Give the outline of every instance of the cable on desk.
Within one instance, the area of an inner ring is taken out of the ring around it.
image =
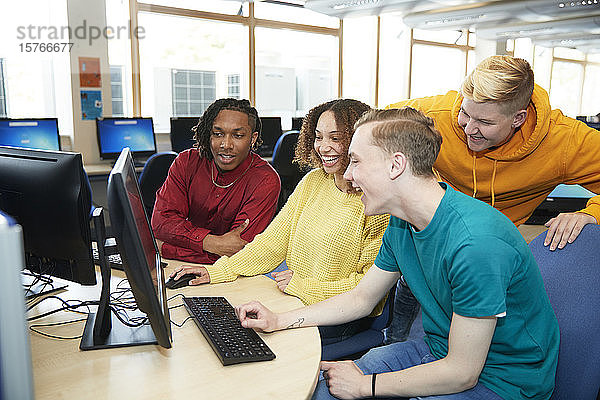
[[[189,320],[193,318],[190,316],[189,316],[180,324],[179,324],[171,320],[170,321],[172,324],[180,328]]]
[[[180,328],[190,319],[193,317],[189,316],[180,324],[179,324],[171,320],[170,321],[172,324]],[[175,298],[180,296],[185,299],[185,296],[181,293],[179,293],[174,295],[167,299],[167,302]],[[182,303],[177,305],[168,307],[169,311],[170,310],[184,306],[184,304]]]
[[[167,303],[168,302],[177,297],[181,296],[182,298],[182,299],[186,297],[181,293],[177,293],[179,294],[176,294],[167,299]],[[181,304],[173,306],[168,307],[169,311],[170,310],[181,307],[185,304],[182,303]]]
[[[121,309],[114,308],[111,304],[110,308],[114,315],[118,318],[120,322],[127,326],[132,327],[138,327],[144,325],[146,325],[149,321],[147,316],[129,317],[126,311]],[[123,315],[120,314],[125,314]]]
[[[130,286],[129,287],[127,279],[123,279],[118,282],[114,291],[110,295],[110,309],[123,324],[130,327],[138,327],[149,323],[147,316],[142,316],[130,317],[126,311],[134,311],[139,309]]]
[[[98,305],[99,301],[90,301],[68,300],[71,301],[78,301],[81,303],[74,305],[70,304],[66,301],[56,296],[47,296],[35,304],[29,307],[26,311],[29,311],[43,301],[47,299],[53,298],[57,299],[62,302],[63,306],[57,309],[49,311],[45,313],[27,318],[27,321],[31,321],[39,319],[61,311],[71,311],[86,314],[90,312],[89,305]],[[88,312],[86,313],[81,312],[74,310],[80,307],[88,307]]]
[[[34,328],[44,327],[55,326],[65,325],[78,322],[86,321],[88,318],[82,318],[73,320],[54,323],[40,324],[33,324],[29,326],[30,330],[40,335],[51,338],[55,339],[64,340],[71,340],[78,339],[82,338],[83,334],[76,336],[68,337],[49,334]]]
[[[110,304],[116,308],[132,310],[138,309],[138,306],[133,295],[132,289],[128,286],[125,287],[121,286],[125,283],[128,283],[127,279],[122,279],[117,285],[114,291],[110,295]]]
[[[55,290],[52,278],[47,275],[51,275],[54,270],[54,264],[50,263],[43,263],[41,259],[38,259],[38,268],[41,272],[40,273],[32,272],[29,270],[21,272],[23,275],[32,277],[35,279],[28,285],[24,285],[25,292],[25,296],[31,294],[35,295],[31,288],[35,287],[38,283],[43,283],[43,285],[39,291],[44,292],[49,285],[51,290]]]

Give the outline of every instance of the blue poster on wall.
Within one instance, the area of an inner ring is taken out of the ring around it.
[[[81,90],[80,92],[81,102],[82,120],[94,120],[102,116],[102,102],[101,91],[97,90]]]

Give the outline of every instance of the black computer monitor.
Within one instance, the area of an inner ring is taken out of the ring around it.
[[[292,125],[291,130],[295,130],[300,131],[301,129],[304,117],[292,117]]]
[[[560,213],[577,211],[585,208],[588,200],[596,194],[578,185],[569,185],[561,184],[556,187],[536,209],[531,217],[527,220],[526,224],[543,224]]]
[[[593,128],[597,130],[600,130],[600,117],[599,115],[595,115],[593,116],[577,116],[576,119],[581,121],[587,124],[588,126]]]
[[[0,399],[16,399],[33,400],[33,383],[29,339],[25,317],[25,305],[21,283],[20,273],[23,267],[24,258],[21,227],[0,211],[0,319],[2,326],[0,337]]]
[[[261,125],[261,137],[263,142],[258,150],[258,154],[264,157],[271,157],[276,143],[282,133],[281,121],[281,117],[260,117]]]
[[[128,280],[139,309],[147,315],[150,325],[131,328],[122,324],[113,316],[112,327],[102,334],[95,332],[96,337],[92,338],[85,331],[80,347],[85,350],[97,348],[116,347],[146,344],[158,344],[166,348],[171,348],[171,338],[170,319],[167,301],[164,275],[157,246],[142,201],[130,149],[123,149],[110,174],[107,191],[108,204],[112,229]],[[103,265],[103,290],[105,294],[109,291],[110,269]],[[109,315],[107,295],[104,302],[101,296],[98,314]],[[90,331],[91,327],[86,326],[86,331]],[[88,317],[88,326],[92,317]],[[99,238],[99,243],[105,242]],[[95,324],[101,323],[97,319]]]
[[[47,150],[61,150],[57,118],[45,118],[41,119],[0,119],[0,145]]]
[[[0,209],[13,217],[23,228],[24,243],[26,258],[26,267],[32,272],[50,275],[87,285],[96,285],[96,280],[91,247],[90,221],[91,195],[88,181],[82,163],[82,156],[78,153],[48,151],[0,146]]]
[[[200,117],[171,117],[170,122],[171,131],[170,132],[170,138],[173,152],[180,152],[193,147],[196,141],[193,139],[194,133],[192,132],[192,128],[197,125]]]
[[[114,160],[120,155],[122,149],[126,147],[130,148],[133,155],[136,159],[144,159],[156,153],[156,138],[155,138],[152,118],[120,118],[113,117],[109,118],[97,118],[96,123],[98,145],[101,159]]]

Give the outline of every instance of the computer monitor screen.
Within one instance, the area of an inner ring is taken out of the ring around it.
[[[303,120],[305,118],[301,117],[292,117],[292,125],[291,130],[295,130],[300,131],[302,126]]]
[[[170,132],[170,138],[173,152],[180,152],[193,147],[196,142],[193,138],[194,134],[191,129],[198,124],[199,117],[172,117],[170,120],[171,131]]]
[[[47,118],[43,119],[0,119],[0,145],[47,150],[61,150],[60,145],[60,138],[58,128],[58,120],[55,118]]]
[[[0,209],[12,216],[23,229],[24,243],[26,258],[26,266],[30,271],[62,278],[83,284],[92,285],[96,283],[96,279],[91,247],[90,220],[91,196],[89,183],[82,164],[82,157],[80,153],[58,152],[0,146]]]
[[[8,218],[0,211],[0,319],[2,326],[0,337],[0,399],[20,399],[29,400],[34,399],[29,338],[25,317],[25,304],[20,279],[20,273],[23,267],[23,255],[22,232],[21,227]]]
[[[281,121],[281,117],[260,117],[261,125],[261,137],[263,142],[258,150],[258,154],[264,157],[271,157],[273,153],[274,147],[277,141],[282,134]]]
[[[577,211],[585,208],[588,200],[596,194],[579,185],[569,185],[561,184],[556,187],[536,209],[533,214],[526,223],[531,224],[543,224],[560,213]]]
[[[153,128],[152,118],[100,118],[96,120],[98,145],[101,159],[117,159],[123,148],[129,147],[135,158],[146,158],[155,153],[156,153],[156,141]]]
[[[148,317],[158,344],[167,348],[171,347],[171,335],[169,313],[167,302],[164,275],[160,262],[159,252],[143,205],[130,150],[126,147],[121,153],[109,177],[107,193],[111,224],[123,262],[125,271],[138,306]]]

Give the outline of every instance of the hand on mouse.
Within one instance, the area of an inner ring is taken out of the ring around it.
[[[205,267],[195,266],[194,267],[190,266],[183,266],[170,274],[170,277],[176,279],[176,280],[180,278],[186,274],[193,274],[197,276],[194,280],[189,281],[188,285],[198,285],[203,284],[210,283],[210,277]]]

